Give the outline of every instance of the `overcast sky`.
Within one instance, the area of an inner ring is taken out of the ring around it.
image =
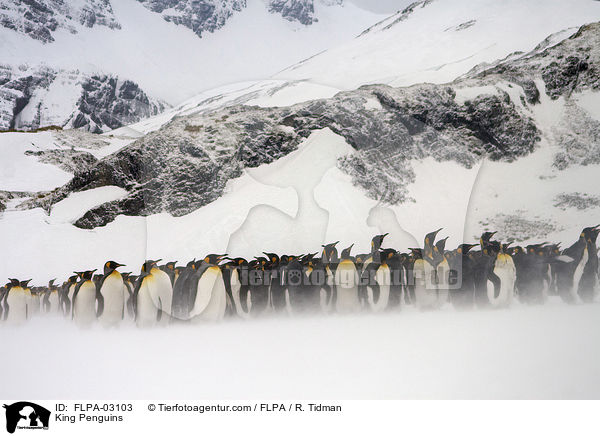
[[[408,5],[414,2],[416,0],[347,0],[356,4],[365,9],[370,10],[375,12],[386,13],[392,13],[404,8]]]

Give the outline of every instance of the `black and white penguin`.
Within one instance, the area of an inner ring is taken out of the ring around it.
[[[274,312],[279,313],[285,311],[287,306],[286,297],[286,274],[289,261],[289,256],[283,254],[280,258],[276,253],[262,252],[268,260],[265,269],[265,273],[271,277],[264,277],[268,282],[270,299],[270,303]],[[245,269],[245,274],[247,274],[249,270]],[[246,294],[247,290],[243,293]]]
[[[325,280],[324,270],[319,269],[318,263],[315,259],[316,253],[310,254],[294,259],[289,263],[287,271],[287,279],[286,299],[288,314],[293,315],[311,313],[315,313],[321,310],[321,297],[320,293],[322,285]],[[321,284],[319,274],[323,273],[323,281]]]
[[[88,327],[94,323],[97,317],[97,310],[96,306],[97,296],[97,290],[96,285],[93,280],[93,275],[96,270],[89,270],[84,272],[77,272],[79,279],[74,291],[72,302],[72,318],[77,325],[81,327]]]
[[[51,279],[48,284],[47,290],[44,294],[42,302],[42,309],[45,314],[50,314],[55,315],[61,313],[59,289],[55,284],[56,279]]]
[[[158,267],[158,263],[163,259],[159,259],[152,262],[152,267],[149,272],[151,276],[145,280],[146,283],[150,288],[151,293],[156,296],[159,306],[158,306],[162,312],[160,322],[163,323],[168,323],[172,316],[173,287],[169,275]]]
[[[76,274],[69,277],[67,281],[64,282],[60,290],[60,302],[62,314],[66,317],[72,317],[72,300],[77,282],[79,276]]]
[[[414,258],[412,275],[414,282],[414,291],[416,307],[421,310],[427,310],[438,309],[440,306],[440,299],[438,295],[437,277],[436,264],[439,260],[439,256],[434,249],[436,235],[443,229],[439,229],[426,235],[424,239],[424,248],[421,250],[411,249]]]
[[[223,275],[226,291],[231,297],[233,305],[234,314],[243,319],[250,319],[250,311],[249,307],[251,303],[250,301],[249,286],[247,279],[248,275],[248,261],[243,258],[237,258],[233,259],[229,259],[229,262],[223,265]]]
[[[125,298],[126,288],[122,276],[117,269],[123,265],[114,261],[109,261],[104,264],[103,274],[97,286],[98,292],[97,298],[98,302],[97,316],[101,324],[106,327],[112,327],[117,326],[124,319],[125,311]]]
[[[219,263],[228,255],[220,255],[212,254],[205,257],[202,264],[194,275],[194,280],[192,281],[190,318],[192,322],[219,321],[223,319],[225,315],[227,304],[227,295],[222,271]]]
[[[498,242],[491,241],[492,236],[497,232],[484,232],[480,238],[480,251],[474,252],[472,256],[473,264],[473,273],[475,288],[475,303],[478,308],[484,308],[489,307],[490,303],[488,296],[488,282],[491,282],[490,286],[497,286],[500,282],[493,272],[496,258],[500,246]]]
[[[589,247],[589,240],[597,227],[587,227],[581,232],[578,241],[568,248],[562,251],[562,255],[573,260],[570,262],[564,262],[556,264],[557,280],[557,289],[562,300],[568,303],[578,303],[581,299],[579,293],[581,280],[584,275],[585,268],[590,258]]]
[[[457,248],[446,255],[449,265],[449,269],[454,275],[458,282],[457,287],[450,290],[449,296],[449,301],[455,308],[460,310],[471,309],[475,305],[474,296],[475,292],[473,272],[473,260],[471,256],[471,249],[477,246],[477,244],[460,244]]]
[[[515,247],[512,251],[512,255],[516,269],[516,284],[517,294],[520,302],[526,304],[542,304],[546,302],[548,295],[548,288],[547,276],[550,263],[546,255],[547,251],[543,244],[530,244],[524,248],[520,247]]]
[[[363,270],[362,279],[367,281],[366,287],[367,295],[367,304],[372,312],[382,312],[388,309],[390,300],[392,281],[392,271],[389,263],[397,253],[395,249],[384,249],[376,256],[377,260],[372,260],[370,264]]]
[[[588,260],[584,267],[583,273],[580,280],[578,290],[578,294],[582,302],[587,303],[592,303],[594,300],[599,290],[598,275],[598,268],[599,264],[598,257],[598,253],[596,243],[600,230],[600,226],[596,226],[587,232],[586,239],[588,256]]]
[[[497,278],[499,282],[495,282],[491,278],[488,282],[487,296],[492,307],[497,308],[502,308],[510,306],[515,292],[516,274],[516,268],[512,257],[507,251],[508,245],[500,243],[495,256],[492,273],[492,277]]]
[[[351,313],[358,312],[361,308],[358,291],[360,278],[355,264],[354,259],[351,255],[351,251],[354,244],[342,251],[339,263],[334,274],[334,299],[335,311],[338,313]]]
[[[201,263],[194,259],[187,263],[186,267],[180,270],[178,276],[174,282],[172,306],[172,313],[174,318],[180,320],[189,320],[189,313],[191,309],[191,291],[193,284],[193,277]]]
[[[4,299],[4,320],[12,324],[21,324],[30,318],[31,314],[31,292],[28,286],[30,280],[24,281],[20,281],[16,279],[10,279],[10,282],[7,284]]]
[[[271,276],[268,272],[268,260],[264,257],[258,257],[249,263],[247,280],[249,284],[250,302],[249,308],[251,317],[256,317],[268,314],[273,311],[273,306],[270,297]],[[294,260],[294,256],[287,256],[290,262]]]
[[[151,272],[157,266],[157,261],[148,260],[142,266],[141,272],[137,279],[133,293],[133,306],[136,325],[143,328],[156,326],[161,320],[163,313],[161,309],[161,303],[157,291],[157,287]]]
[[[320,263],[325,273],[325,281],[321,289],[320,293],[321,309],[323,313],[330,313],[333,309],[334,283],[334,277],[335,271],[339,262],[338,254],[336,246],[340,241],[336,241],[336,242],[321,246],[323,247]]]
[[[133,293],[135,285],[134,277],[131,276],[131,272],[125,272],[121,274],[124,284],[124,293],[125,310],[125,314],[124,318],[134,319],[135,317],[133,306]]]
[[[159,269],[167,274],[170,278],[172,287],[173,287],[175,282],[176,276],[176,261],[170,261],[172,262],[168,262],[164,265],[160,265]]]
[[[0,286],[0,321],[3,321],[4,319],[4,299],[6,295],[7,291],[7,287],[6,286],[2,286],[1,288]]]

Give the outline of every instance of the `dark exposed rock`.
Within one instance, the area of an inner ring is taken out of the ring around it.
[[[176,216],[186,214],[217,199],[222,195],[227,181],[240,175],[243,168],[269,163],[295,150],[300,142],[315,130],[327,128],[344,137],[359,153],[340,162],[340,167],[351,175],[355,183],[363,187],[371,197],[394,203],[408,200],[404,187],[414,178],[409,160],[431,155],[440,160],[454,160],[469,167],[484,153],[492,159],[512,160],[533,150],[537,139],[537,131],[531,120],[520,114],[509,99],[496,96],[482,96],[462,104],[455,103],[455,94],[448,86],[421,85],[408,88],[393,88],[386,86],[368,86],[355,91],[341,93],[330,99],[312,101],[283,108],[267,108],[235,106],[211,113],[176,118],[157,132],[151,133],[98,162],[87,171],[78,173],[67,185],[52,194],[58,201],[72,191],[79,191],[109,185],[119,186],[130,192],[124,199],[100,206],[84,215],[75,225],[87,228],[105,224],[119,214],[144,215],[166,211]],[[368,100],[380,101],[380,108],[365,108]]]
[[[26,35],[32,38],[46,43],[54,41],[53,32],[60,28],[66,29],[72,33],[77,33],[77,25],[92,27],[96,25],[105,26],[111,28],[121,28],[114,16],[110,0],[85,0],[74,5],[62,0],[0,0],[0,26]]]
[[[67,172],[74,173],[88,171],[98,160],[89,152],[75,150],[53,149],[48,150],[32,151],[26,151],[25,154],[28,155],[36,156],[40,162],[55,165]]]
[[[130,124],[159,113],[166,107],[163,103],[150,98],[138,85],[128,80],[123,81],[113,75],[89,76],[77,71],[72,72],[56,71],[47,67],[32,68],[25,66],[15,68],[0,64],[0,130],[16,129],[23,130],[36,130],[49,124],[83,129],[98,133]],[[43,95],[55,81],[60,81],[62,87],[72,87],[81,95],[73,108],[73,112],[65,119],[60,119],[48,111],[43,102]],[[28,113],[33,115],[23,116],[27,107]]]
[[[313,24],[314,22],[318,21],[314,14],[314,5],[313,0],[271,0],[269,4],[269,11],[281,14],[286,19],[290,21],[297,21],[302,24],[307,25]]]
[[[178,25],[182,25],[190,29],[200,37],[205,32],[213,32],[222,27],[233,14],[240,11],[246,7],[246,0],[137,0],[147,8],[154,12],[160,13],[165,20],[174,23]]]

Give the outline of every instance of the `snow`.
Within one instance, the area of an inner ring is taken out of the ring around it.
[[[68,223],[73,223],[84,215],[87,211],[107,202],[121,199],[127,195],[127,191],[117,186],[105,186],[84,191],[72,193],[66,198],[55,204],[52,208],[49,220],[49,224]]]
[[[36,156],[28,156],[23,153],[28,150],[36,151],[54,148],[51,131],[36,134],[20,133],[0,133],[2,156],[0,163],[0,190],[15,191],[33,191],[33,192],[50,190],[56,187],[61,186],[70,180],[72,175],[53,165],[40,163]]]
[[[573,96],[578,106],[584,109],[594,120],[600,121],[600,92],[587,91]]]
[[[56,40],[48,45],[4,28],[0,28],[0,51],[5,59],[10,59],[12,64],[38,64],[40,60],[52,67],[91,73],[110,73],[135,82],[150,95],[174,105],[206,90],[245,80],[262,80],[291,64],[355,37],[360,31],[385,17],[350,4],[326,6],[320,4],[315,8],[319,21],[310,26],[305,26],[285,20],[278,14],[269,13],[262,0],[248,0],[246,8],[233,14],[224,27],[213,33],[207,32],[200,38],[189,29],[165,21],[160,14],[152,12],[135,0],[112,2],[113,12],[122,29],[110,29],[104,26],[79,27],[74,35],[66,29],[59,29],[52,34]]]
[[[569,306],[552,298],[547,305],[538,307],[516,305],[506,310],[456,312],[451,309],[424,313],[408,308],[399,313],[283,319],[275,318],[140,330],[125,326],[117,330],[80,330],[66,321],[37,318],[21,328],[2,327],[0,340],[7,355],[19,357],[0,360],[2,374],[35,373],[41,361],[48,361],[51,369],[45,377],[7,377],[3,384],[3,394],[8,398],[146,399],[288,399],[429,399],[433,398],[480,399],[572,399],[597,398],[600,391],[600,378],[597,369],[600,364],[600,333],[596,327],[600,305]],[[22,346],[36,337],[35,346]],[[141,362],[133,366],[124,366],[124,362]]]
[[[475,3],[469,0],[435,1],[423,6],[419,5],[406,19],[393,24],[398,16],[390,17],[357,38],[293,66],[279,73],[276,78],[294,80],[309,80],[318,84],[352,90],[364,84],[385,83],[394,86],[407,86],[422,82],[443,83],[449,82],[483,62],[491,62],[518,51],[528,52],[550,35],[559,32],[564,39],[575,32],[578,26],[600,19],[600,3],[592,0],[575,0],[566,2],[562,0],[509,0],[501,2],[493,0],[480,0]],[[475,19],[475,25],[459,31],[447,29]]]

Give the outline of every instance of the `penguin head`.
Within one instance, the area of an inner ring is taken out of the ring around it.
[[[319,253],[317,252],[315,253],[309,253],[301,257],[300,262],[303,266],[314,266],[315,262],[314,261],[314,257]]]
[[[276,265],[279,263],[280,259],[278,255],[274,253],[270,253],[264,252],[263,253],[268,258],[271,265]]]
[[[322,262],[325,263],[335,263],[337,260],[337,250],[336,246],[339,242],[340,241],[335,241],[337,242],[321,246],[323,247],[322,258]]]
[[[131,273],[132,272],[123,272],[124,273],[121,273],[122,278],[126,281],[129,280]]]
[[[341,260],[351,259],[349,258],[351,258],[350,254],[354,244],[351,245],[343,250],[342,251],[341,256]]]
[[[54,282],[55,284],[56,279],[55,277],[55,279],[51,279],[48,283],[48,288],[50,289],[55,287]]]
[[[76,283],[79,276],[77,273],[76,274],[69,277],[67,281],[68,286],[69,285],[74,284]]]
[[[372,238],[371,245],[371,251],[372,253],[380,250],[381,247],[384,239],[389,233],[387,233],[380,235],[376,235],[376,236]]]
[[[156,267],[157,265],[162,259],[157,259],[159,260],[147,260],[142,266],[142,273],[150,273],[152,269]]]
[[[12,278],[10,279],[9,280],[9,284],[8,282],[6,288],[13,287],[19,287],[20,285],[20,281],[17,279]]]
[[[483,233],[480,238],[480,245],[482,249],[482,251],[485,247],[486,243],[488,243],[491,239],[491,237],[495,235],[498,232],[491,232],[487,231]]]
[[[104,265],[104,274],[109,274],[116,270],[119,267],[124,265],[111,260],[112,261],[107,261]]]
[[[241,258],[236,258],[230,259],[232,258],[225,258],[230,261],[224,265],[227,267],[230,268],[240,267],[243,267],[248,265],[248,261],[246,259],[239,257]]]
[[[172,261],[165,264],[165,269],[170,270],[168,271],[173,271],[175,270],[177,261]]]
[[[32,279],[27,279],[29,280],[25,280],[20,282],[20,286],[25,289],[28,288],[29,281],[30,283]]]
[[[218,266],[220,262],[226,258],[228,254],[217,255],[219,254],[209,254],[203,259],[203,263],[208,264],[214,266]]]
[[[397,253],[398,252],[394,249],[385,249],[381,250],[380,255],[381,263],[386,263],[394,257]]]
[[[429,233],[425,235],[424,242],[424,247],[427,248],[432,248],[438,233],[443,229],[441,228],[437,230]]]
[[[94,270],[90,270],[81,272],[76,272],[76,273],[81,280],[84,281],[92,280],[94,272],[97,270],[95,268]]]
[[[414,259],[422,259],[423,257],[423,250],[420,248],[409,248],[409,249],[411,252],[410,256]]]
[[[465,254],[465,255],[469,253],[474,247],[478,246],[478,244],[466,244],[462,243],[464,244],[460,244],[458,248],[456,250],[457,253],[461,255]]]

